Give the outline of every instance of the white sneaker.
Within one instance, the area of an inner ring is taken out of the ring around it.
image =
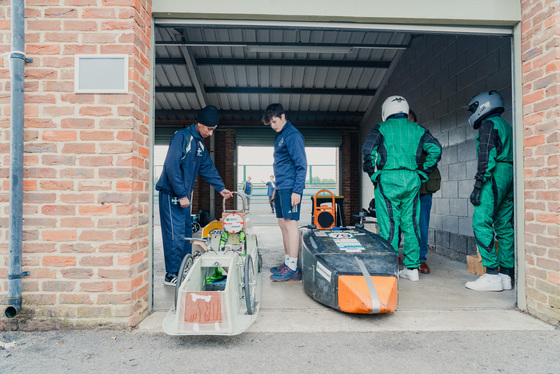
[[[501,277],[502,286],[503,290],[511,290],[512,288],[512,283],[511,278],[509,275],[501,273],[499,273],[500,279]]]
[[[503,291],[502,280],[499,274],[484,274],[474,281],[468,282],[465,285],[467,288],[478,291]]]
[[[405,278],[410,280],[411,281],[415,282],[419,281],[419,274],[418,269],[409,269],[405,267],[401,270],[398,272],[400,278]]]

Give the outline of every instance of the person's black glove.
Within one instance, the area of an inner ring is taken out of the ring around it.
[[[480,181],[476,181],[472,192],[470,196],[470,200],[471,202],[474,206],[478,206],[481,204],[480,201],[480,197],[482,184]]]

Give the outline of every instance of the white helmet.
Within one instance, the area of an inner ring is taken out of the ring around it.
[[[490,115],[496,113],[500,114],[504,112],[504,104],[501,95],[496,91],[485,91],[473,97],[467,104],[467,108],[472,114],[468,120],[469,123],[474,129],[478,129],[481,125],[484,119]]]
[[[391,96],[386,99],[382,106],[382,121],[386,121],[388,117],[395,114],[402,113],[408,116],[409,110],[409,106],[406,100],[401,96]]]

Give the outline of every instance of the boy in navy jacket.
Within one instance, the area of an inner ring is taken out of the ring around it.
[[[271,104],[265,110],[262,120],[265,125],[270,125],[273,130],[277,132],[274,143],[274,163],[273,168],[276,181],[274,200],[279,226],[282,232],[285,255],[285,260],[281,265],[271,268],[271,280],[277,282],[294,281],[301,280],[301,272],[297,265],[299,246],[299,237],[298,222],[300,218],[301,199],[305,185],[305,180],[307,172],[307,163],[303,136],[286,118],[284,110],[281,104]]]
[[[190,200],[198,173],[225,198],[232,197],[232,193],[227,190],[212,161],[209,154],[204,145],[204,139],[211,136],[218,125],[219,119],[218,108],[210,105],[199,111],[197,122],[189,127],[177,131],[172,137],[164,164],[163,171],[156,185],[156,189],[159,193],[159,206],[164,252],[166,273],[164,285],[176,286],[178,271],[184,256],[192,251],[192,244],[184,237],[192,237],[191,204]]]

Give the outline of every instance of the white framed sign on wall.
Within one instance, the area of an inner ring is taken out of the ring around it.
[[[128,55],[118,54],[110,55],[75,55],[75,65],[74,88],[74,93],[128,93]]]

